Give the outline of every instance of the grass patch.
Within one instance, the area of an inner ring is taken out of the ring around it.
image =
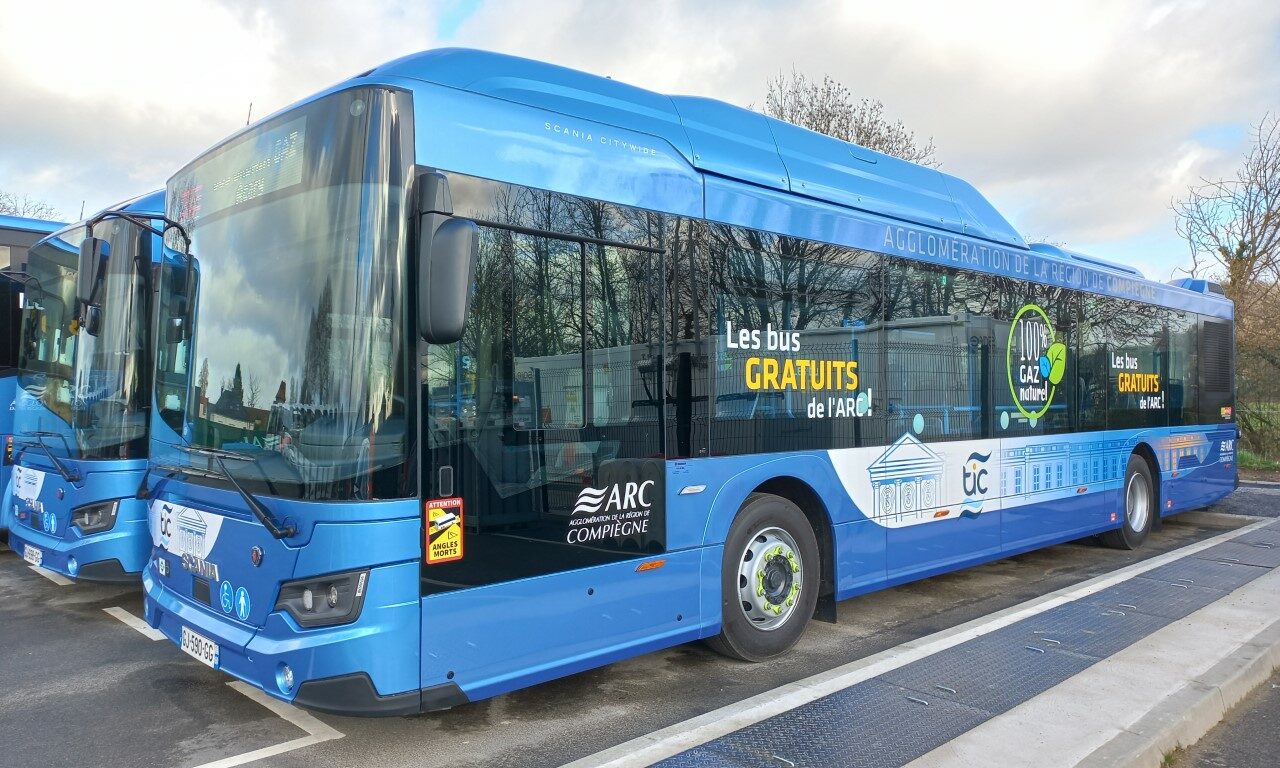
[[[1280,463],[1264,457],[1245,449],[1239,449],[1237,458],[1239,468],[1249,470],[1280,470]]]

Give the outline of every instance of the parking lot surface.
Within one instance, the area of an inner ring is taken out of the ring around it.
[[[785,658],[756,666],[724,659],[699,644],[680,646],[446,712],[411,717],[371,720],[307,714],[291,707],[267,706],[223,674],[200,665],[165,640],[154,641],[120,619],[142,616],[139,588],[57,584],[27,566],[10,550],[0,551],[0,696],[5,762],[16,765],[287,766],[558,766],[747,698],[1243,525],[1247,518],[1203,517],[1170,520],[1137,552],[1112,551],[1085,539],[842,602],[837,625],[813,622],[799,645]],[[1243,488],[1210,511],[1275,516],[1280,505],[1280,487]]]

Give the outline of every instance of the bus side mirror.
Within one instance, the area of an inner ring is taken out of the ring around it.
[[[418,318],[419,332],[423,339],[432,344],[449,344],[461,339],[468,313],[479,248],[479,228],[473,221],[430,214],[423,217],[423,236],[420,240],[418,266]],[[442,222],[432,231],[430,224],[442,218]]]
[[[187,339],[185,330],[186,326],[184,317],[179,316],[168,318],[165,330],[165,342],[171,345],[181,343]]]
[[[102,314],[100,306],[95,304],[86,304],[83,310],[83,317],[80,324],[80,328],[87,334],[95,337],[99,335],[101,331],[101,318]]]
[[[101,322],[101,306],[95,303],[98,290],[105,277],[105,270],[109,256],[109,245],[105,240],[87,236],[81,244],[78,264],[77,283],[77,304],[79,308],[80,325],[83,330],[90,335],[96,336],[100,330]]]

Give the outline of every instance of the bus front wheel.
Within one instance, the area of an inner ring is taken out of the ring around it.
[[[814,611],[820,585],[819,551],[813,530],[803,512],[791,501],[773,494],[753,493],[742,506],[730,529],[725,546],[722,567],[722,632],[707,642],[716,651],[730,657],[753,662],[763,661],[786,652],[800,639]]]
[[[1131,550],[1136,549],[1144,543],[1151,529],[1158,510],[1158,502],[1150,468],[1146,460],[1135,452],[1129,459],[1122,494],[1124,519],[1120,527],[1102,534],[1101,541],[1105,545],[1113,548]]]

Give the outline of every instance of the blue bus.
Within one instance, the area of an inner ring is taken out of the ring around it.
[[[34,218],[0,215],[0,330],[0,376],[0,448],[3,452],[0,458],[0,491],[7,492],[11,471],[13,451],[13,415],[15,407],[17,372],[18,332],[20,326],[26,277],[24,273],[28,249],[41,238],[66,225]],[[0,500],[0,533],[8,529],[8,504],[7,497]]]
[[[372,69],[245,128],[177,171],[166,187],[170,217],[189,229],[194,257],[162,281],[162,319],[191,344],[182,408],[153,418],[150,486],[153,556],[143,572],[146,620],[195,658],[282,699],[322,711],[370,715],[443,709],[695,639],[741,660],[766,661],[793,646],[811,618],[833,619],[835,600],[1071,539],[1099,534],[1111,546],[1138,548],[1161,516],[1205,505],[1234,489],[1233,307],[1210,282],[1153,283],[1131,269],[1046,245],[1030,245],[965,181],[709,99],[662,95],[564,68],[492,53],[449,49],[412,55]]]
[[[9,501],[12,519],[10,546],[28,562],[75,579],[91,581],[135,581],[150,555],[147,501],[138,495],[145,475],[151,400],[154,279],[163,253],[162,230],[151,223],[164,212],[164,192],[158,191],[109,209],[41,240],[29,251],[27,297],[19,339],[14,472]]]

